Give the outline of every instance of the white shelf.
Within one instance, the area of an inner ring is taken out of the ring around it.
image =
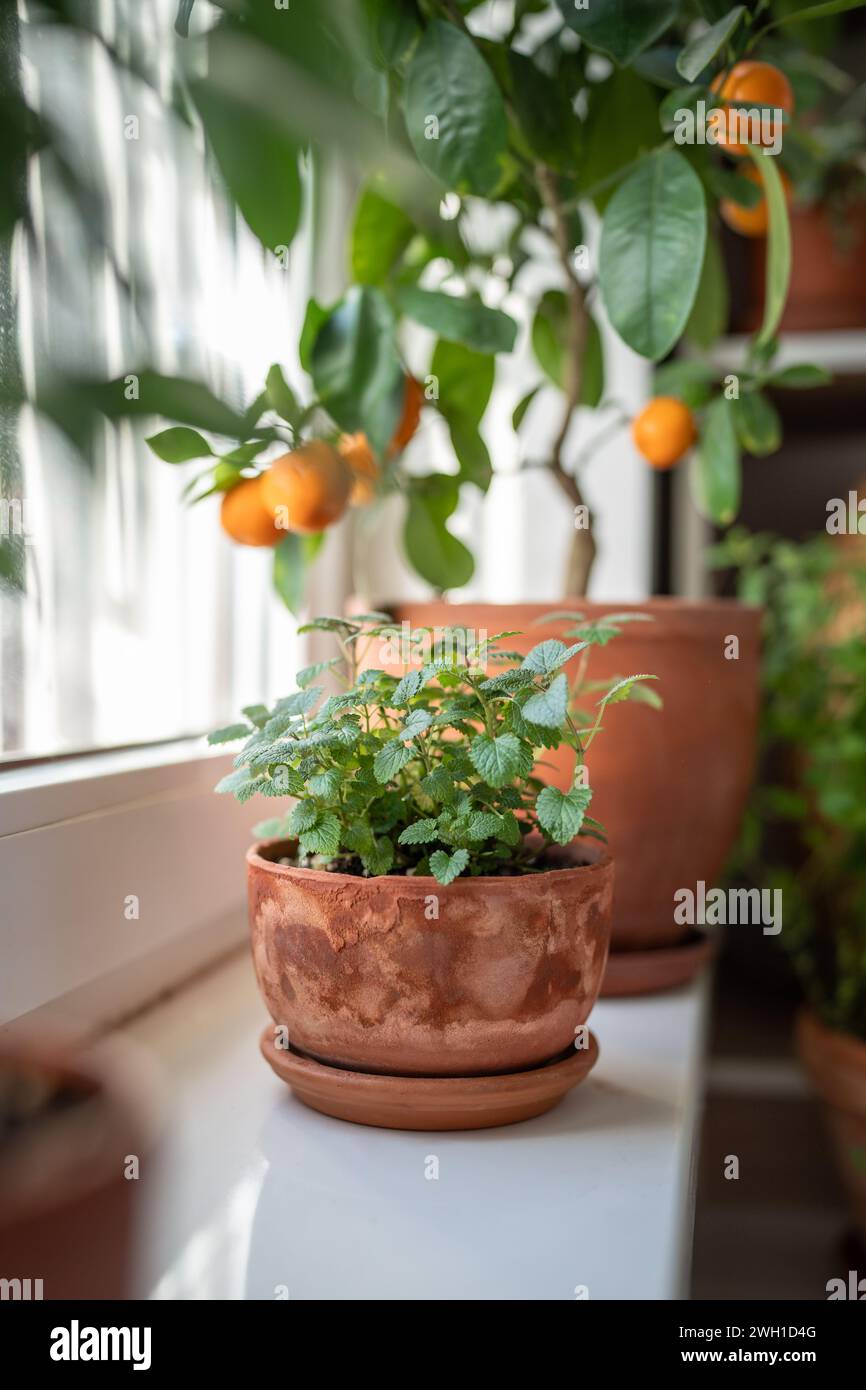
[[[284,1289],[297,1300],[572,1300],[582,1284],[594,1299],[672,1300],[686,1294],[692,1233],[693,1159],[699,1117],[706,986],[645,999],[609,1001],[598,1006],[591,1021],[602,1051],[592,1077],[546,1117],[519,1125],[471,1134],[413,1134],[370,1129],[333,1120],[305,1109],[269,1071],[256,1045],[265,1017],[246,953],[135,1021],[124,1030],[162,1062],[170,1089],[170,1126],[153,1208],[149,1216],[140,1285],[145,1296],[175,1299],[275,1299]],[[429,1155],[439,1158],[439,1179],[424,1178]]]

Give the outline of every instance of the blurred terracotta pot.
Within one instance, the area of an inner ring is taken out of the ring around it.
[[[4,1041],[0,1047],[0,1278],[10,1281],[10,1297],[28,1299],[122,1299],[132,1297],[137,1213],[152,1168],[158,1128],[158,1113],[152,1076],[137,1052],[113,1042],[81,1050],[61,1040],[39,1040]]]
[[[781,331],[826,331],[866,326],[866,282],[862,270],[866,252],[866,202],[849,207],[841,225],[837,225],[831,212],[821,204],[791,208],[792,274],[788,297],[780,326]],[[762,320],[765,289],[766,239],[760,238],[749,244],[750,292],[747,301],[749,307],[741,325],[751,332]]]
[[[289,1047],[318,1061],[355,1070],[410,1076],[468,1076],[522,1070],[550,1060],[574,1045],[576,1027],[586,1021],[598,995],[607,956],[613,897],[613,864],[598,846],[573,844],[552,857],[564,867],[525,876],[460,878],[445,888],[429,877],[384,876],[371,878],[294,867],[276,862],[295,853],[292,841],[253,846],[247,856],[252,949],[259,985],[274,1023],[287,1027]]]
[[[854,1219],[861,1237],[866,1241],[866,1043],[861,1039],[826,1028],[812,1011],[803,1011],[797,1022],[797,1047],[800,1059],[821,1099],[838,1170],[847,1194]]]
[[[659,677],[656,687],[665,704],[661,712],[635,703],[610,707],[587,761],[594,793],[591,813],[605,825],[618,872],[611,949],[616,952],[668,946],[687,937],[691,929],[674,922],[674,893],[703,881],[708,887],[716,881],[736,837],[753,777],[759,701],[760,610],[732,600],[693,601],[659,598],[631,604],[567,600],[559,604],[484,605],[436,602],[386,605],[397,623],[407,621],[412,628],[462,626],[491,637],[500,631],[518,630],[522,636],[505,640],[503,646],[524,653],[544,639],[563,636],[572,623],[538,623],[552,609],[576,610],[593,619],[614,612],[641,612],[654,620],[627,623],[612,644],[592,649],[590,679],[612,682],[618,676],[646,673]],[[574,755],[568,748],[545,753],[541,774],[566,789],[573,773]],[[731,658],[732,639],[737,638],[738,656]]]

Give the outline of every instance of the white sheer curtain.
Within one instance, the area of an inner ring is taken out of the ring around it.
[[[204,380],[234,402],[251,400],[273,360],[295,370],[294,352],[310,278],[310,229],[300,234],[285,268],[235,218],[219,189],[199,136],[171,110],[178,41],[172,32],[176,0],[106,0],[96,7],[104,34],[150,78],[151,85],[118,71],[98,43],[66,30],[22,25],[23,76],[28,89],[65,134],[71,162],[87,171],[109,206],[107,246],[100,250],[94,231],[77,224],[47,162],[38,159],[29,173],[36,241],[19,238],[13,252],[21,368],[28,387],[53,364],[100,376],[122,374],[144,363]],[[81,459],[58,430],[26,411],[20,419],[17,446],[27,544],[26,595],[0,597],[3,755],[39,755],[176,737],[200,731],[227,719],[239,706],[288,688],[295,663],[295,623],[270,590],[271,553],[234,548],[219,530],[217,499],[186,510],[179,497],[196,464],[173,468],[155,459],[130,427],[106,430],[91,458]],[[130,289],[124,293],[110,258]]]

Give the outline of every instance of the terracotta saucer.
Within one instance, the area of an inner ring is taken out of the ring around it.
[[[514,1073],[473,1077],[415,1077],[364,1073],[324,1065],[294,1051],[275,1047],[273,1024],[266,1025],[260,1040],[261,1052],[276,1074],[289,1085],[299,1100],[311,1108],[337,1118],[361,1124],[394,1129],[436,1131],[477,1129],[511,1124],[543,1114],[561,1101],[567,1092],[584,1080],[598,1059],[598,1045],[593,1033],[588,1033],[589,1047],[570,1050],[536,1069]]]
[[[695,931],[682,942],[672,946],[639,951],[613,952],[609,955],[601,990],[601,997],[607,998],[655,993],[678,987],[691,982],[712,959],[715,949],[714,937]]]

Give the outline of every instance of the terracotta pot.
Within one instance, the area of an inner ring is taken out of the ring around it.
[[[824,331],[866,327],[866,279],[861,272],[866,253],[866,203],[851,207],[841,229],[835,225],[832,214],[821,205],[793,207],[791,211],[792,252],[792,274],[788,298],[780,326],[781,331]],[[749,307],[741,326],[749,332],[757,327],[763,316],[766,261],[766,239],[760,238],[749,244]]]
[[[753,778],[759,701],[760,610],[729,600],[690,601],[659,597],[640,603],[604,603],[568,599],[558,604],[483,605],[436,602],[386,605],[398,622],[406,621],[413,627],[461,625],[489,635],[515,629],[524,635],[506,640],[503,646],[525,653],[544,638],[562,637],[571,623],[538,624],[540,617],[555,609],[577,610],[592,618],[619,611],[647,612],[655,621],[626,624],[614,642],[593,650],[590,666],[592,680],[647,672],[659,677],[656,687],[665,704],[661,712],[635,703],[611,706],[588,758],[594,816],[605,825],[618,873],[611,949],[618,951],[667,946],[688,936],[691,928],[674,922],[674,892],[716,882],[735,839]],[[574,756],[568,748],[545,753],[541,776],[566,789],[573,773]],[[739,638],[739,658],[726,658],[726,639]],[[373,651],[369,664],[381,664]]]
[[[613,895],[613,863],[597,846],[572,845],[557,856],[566,867],[525,876],[461,878],[445,888],[429,877],[386,876],[371,878],[291,867],[274,861],[294,851],[294,845],[277,842],[253,847],[247,857],[253,957],[259,985],[274,1023],[287,1026],[290,1047],[317,1060],[350,1069],[395,1075],[468,1076],[525,1069],[555,1057],[574,1044],[576,1027],[586,1021],[599,992],[607,955]]]
[[[135,1218],[152,1169],[159,1122],[152,1077],[137,1053],[113,1043],[79,1052],[62,1041],[39,1040],[3,1041],[0,1057],[0,1278],[21,1281],[14,1297],[54,1299],[123,1299],[133,1296]],[[138,1159],[138,1177],[132,1175],[131,1158]]]
[[[804,1011],[798,1019],[796,1033],[797,1049],[801,1060],[824,1104],[824,1112],[838,1168],[860,1236],[866,1241],[866,1042],[851,1035],[835,1032],[825,1027],[811,1011]]]

